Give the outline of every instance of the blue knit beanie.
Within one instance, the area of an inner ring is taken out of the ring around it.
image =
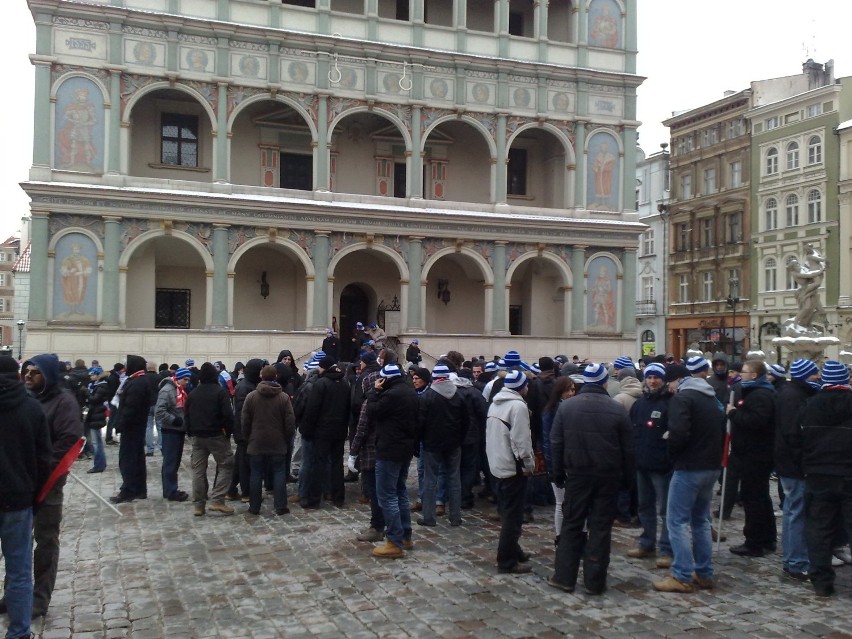
[[[830,360],[825,362],[822,369],[821,378],[823,386],[832,385],[848,385],[850,380],[850,375],[847,367],[843,364],[834,360]]]

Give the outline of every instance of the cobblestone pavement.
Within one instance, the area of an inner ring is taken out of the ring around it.
[[[369,507],[354,503],[358,484],[347,484],[347,505],[339,510],[327,503],[321,510],[303,511],[297,505],[288,516],[274,516],[268,496],[258,518],[246,514],[247,505],[237,503],[235,516],[193,517],[191,502],[171,503],[159,497],[160,457],[148,458],[149,499],[118,506],[125,515],[119,519],[71,479],[68,484],[58,580],[48,615],[32,628],[43,639],[162,638],[237,638],[508,637],[688,637],[692,638],[819,637],[852,637],[852,565],[838,569],[838,595],[828,600],[816,598],[808,585],[781,578],[780,554],[750,560],[731,555],[727,546],[740,543],[741,513],[727,524],[729,537],[716,561],[717,589],[688,595],[655,593],[650,582],[665,575],[652,561],[625,558],[638,531],[616,528],[606,595],[565,594],[546,585],[554,557],[552,508],[536,508],[535,522],[525,527],[521,545],[533,555],[533,573],[525,576],[498,575],[494,564],[499,525],[489,518],[494,508],[479,499],[475,509],[464,513],[464,526],[452,529],[443,516],[435,528],[414,527],[415,548],[398,561],[372,558],[372,544],[355,541],[355,533],[368,525]],[[117,447],[109,447],[109,468],[102,474],[86,475],[87,462],[76,463],[73,470],[104,497],[117,492]],[[183,488],[189,489],[188,451],[179,477]],[[0,617],[0,629],[5,630],[5,617]]]

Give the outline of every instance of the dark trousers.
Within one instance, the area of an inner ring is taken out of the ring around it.
[[[773,506],[770,495],[769,486],[769,478],[771,471],[771,462],[757,462],[745,459],[741,471],[741,480],[740,493],[745,516],[744,536],[746,545],[758,549],[775,549],[777,542],[777,532]]]
[[[179,431],[167,429],[160,430],[160,439],[162,446],[162,452],[163,458],[162,463],[161,476],[163,497],[167,499],[178,491],[178,471],[184,449],[185,437],[185,433]]]
[[[365,470],[360,470],[362,487],[370,501],[371,516],[370,521],[370,527],[377,530],[384,531],[385,527],[385,521],[383,511],[378,502],[376,484],[376,478],[375,469]]]
[[[463,508],[472,508],[474,503],[473,488],[479,472],[479,443],[473,443],[471,444],[462,444],[461,449],[460,474],[461,492],[461,504]]]
[[[286,455],[246,455],[251,468],[251,476],[249,493],[250,497],[249,508],[255,514],[259,513],[263,496],[262,492],[264,477],[271,472],[273,479],[274,508],[277,512],[282,511],[287,507],[286,468]]]
[[[34,551],[33,558],[33,570],[34,574],[33,589],[33,610],[42,613],[46,611],[50,603],[56,580],[60,548],[59,541],[63,507],[61,502],[54,505],[42,505],[33,519]]]
[[[809,575],[816,591],[832,591],[834,584],[835,572],[831,565],[833,550],[842,527],[852,539],[852,477],[821,475],[808,475],[805,480],[805,530],[810,564]]]
[[[520,473],[512,477],[506,478],[495,478],[499,511],[501,519],[501,528],[497,552],[497,560],[498,568],[502,570],[510,570],[518,564],[522,554],[519,540],[522,530],[524,501],[527,485],[527,477]]]
[[[119,467],[122,479],[121,492],[135,497],[147,496],[147,472],[145,460],[145,429],[122,430],[119,448]]]
[[[743,463],[742,459],[737,455],[733,453],[729,456],[725,485],[721,488],[724,492],[724,510],[723,517],[726,519],[730,518],[733,509],[736,504],[741,501],[740,494],[740,487]]]
[[[247,441],[236,442],[236,446],[234,456],[234,465],[231,482],[228,491],[228,495],[233,496],[237,495],[244,496],[249,495],[250,489],[250,481],[251,471],[249,457],[246,451]],[[237,489],[239,485],[239,494]]]
[[[585,589],[593,593],[602,593],[606,588],[607,573],[610,557],[612,524],[616,513],[616,502],[621,479],[586,476],[568,475],[565,482],[565,495],[563,503],[563,521],[556,554],[554,579],[561,584],[572,586],[576,584],[581,558],[583,563]]]
[[[343,468],[343,455],[345,440],[329,440],[318,438],[314,440],[313,450],[315,463],[311,471],[311,475],[308,486],[308,504],[319,503],[323,495],[324,486],[328,488],[332,502],[336,505],[342,505],[345,500],[345,490]]]

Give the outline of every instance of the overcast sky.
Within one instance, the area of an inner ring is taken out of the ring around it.
[[[847,0],[720,0],[710,4],[684,0],[639,0],[639,45],[638,72],[647,78],[638,93],[638,118],[644,123],[639,130],[641,147],[649,154],[656,152],[661,142],[668,142],[668,132],[660,123],[676,111],[688,110],[719,99],[725,90],[741,90],[748,87],[750,81],[800,73],[802,64],[809,56],[820,63],[834,57],[836,78],[852,74],[852,51],[849,28],[852,23],[852,2]],[[35,28],[24,0],[6,0],[3,4],[6,35],[0,39],[0,60],[4,60],[5,84],[8,92],[5,100],[4,153],[0,155],[0,235],[4,238],[19,231],[21,217],[28,213],[28,199],[18,185],[27,178],[32,155],[33,69],[27,56],[34,51]]]

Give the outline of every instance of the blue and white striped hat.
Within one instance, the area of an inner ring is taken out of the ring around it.
[[[186,378],[191,378],[192,372],[187,368],[178,368],[174,374],[174,379],[178,380]]]
[[[494,372],[498,370],[498,366],[496,362],[490,361],[485,364],[483,368],[483,372]]]
[[[821,378],[823,386],[836,385],[848,385],[850,380],[850,375],[846,366],[842,363],[833,360],[825,361],[822,369]]]
[[[541,369],[536,363],[532,363],[529,367],[530,372],[537,376],[541,374]]]
[[[440,379],[449,378],[450,374],[450,369],[444,364],[439,363],[433,368],[432,373],[432,379]]]
[[[606,368],[603,364],[597,363],[589,363],[583,371],[584,382],[586,383],[602,385],[607,382],[609,376]]]
[[[508,370],[508,366],[504,359],[502,359],[502,358],[498,360],[497,365],[497,369],[500,370]]]
[[[324,351],[320,350],[316,352],[313,355],[312,359],[318,362],[319,361],[325,357],[326,357],[326,353]]]
[[[647,379],[648,376],[656,376],[664,380],[666,376],[666,372],[665,368],[662,364],[654,362],[648,365],[644,370],[644,375]]]
[[[630,357],[626,356],[620,356],[613,362],[613,366],[616,370],[620,370],[624,368],[631,367],[635,367]]]
[[[308,372],[319,369],[319,364],[318,360],[311,359],[304,364],[303,369]]]
[[[380,376],[387,379],[396,377],[400,377],[401,373],[399,366],[395,363],[387,364],[380,370]]]
[[[786,378],[786,371],[782,365],[777,363],[768,366],[767,369],[768,374],[774,377],[779,378]]]
[[[510,350],[504,355],[503,359],[507,367],[518,366],[522,366],[522,361],[519,352],[514,350]]]
[[[817,366],[812,360],[801,358],[793,361],[790,368],[790,374],[793,379],[804,380],[820,372]]]
[[[700,373],[701,372],[709,369],[709,364],[705,358],[701,356],[696,356],[689,358],[686,362],[686,367],[690,374]]]
[[[528,382],[527,377],[521,370],[510,370],[504,378],[504,387],[518,392],[524,388]]]
[[[194,360],[190,358],[190,359],[185,360],[185,366],[188,368],[194,366],[195,364]]]

